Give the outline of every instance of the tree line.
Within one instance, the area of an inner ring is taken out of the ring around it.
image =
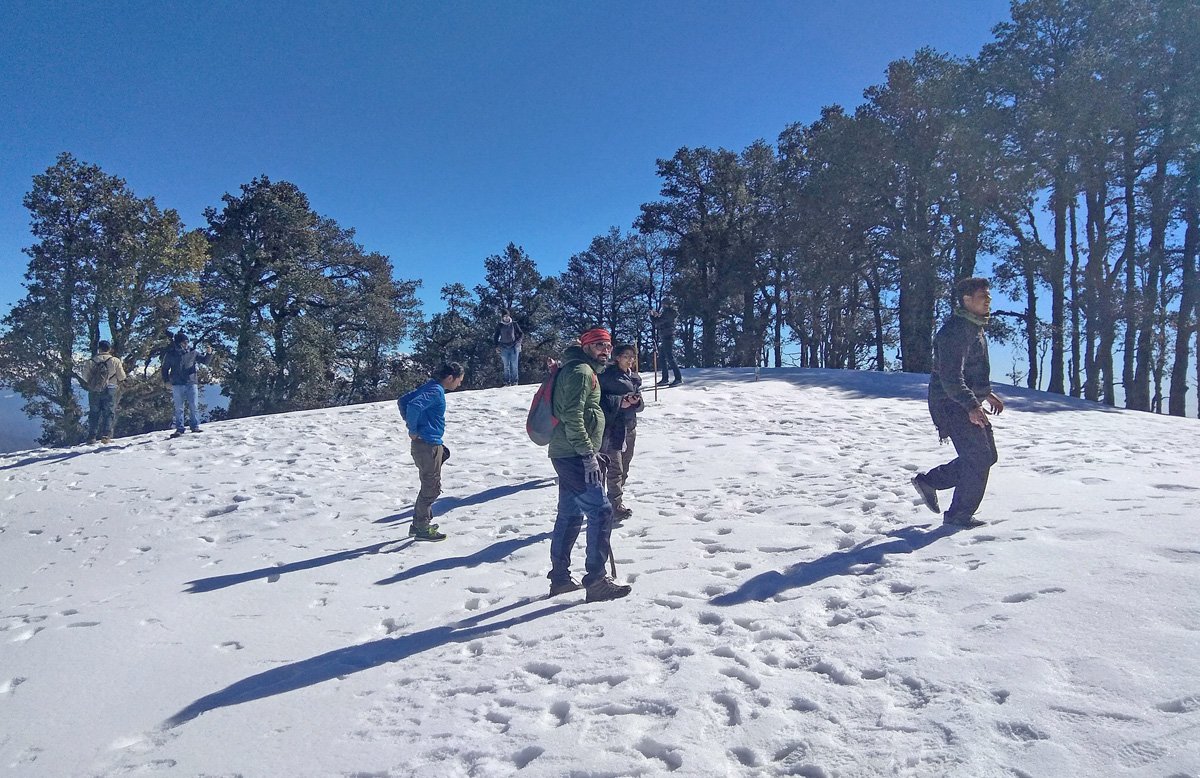
[[[580,331],[600,324],[639,348],[644,369],[655,353],[648,315],[672,296],[680,312],[681,363],[692,366],[799,366],[928,372],[935,322],[951,308],[954,279],[985,272],[1018,304],[993,316],[990,335],[1023,347],[1024,373],[1013,365],[1012,381],[1115,405],[1122,388],[1125,407],[1183,415],[1197,333],[1197,256],[1200,244],[1200,0],[1021,0],[976,57],[957,58],[925,48],[893,64],[853,112],[836,105],[740,151],[686,147],[657,163],[660,199],[643,205],[629,232],[613,226],[568,260],[565,273],[546,277],[517,243],[484,260],[484,282],[471,289],[457,282],[440,289],[444,310],[426,318],[415,294],[421,281],[399,279],[390,258],[358,245],[353,230],[315,212],[303,192],[291,183],[258,177],[205,212],[206,227],[186,230],[177,213],[133,193],[124,181],[66,153],[34,181],[26,200],[33,236],[23,297],[0,323],[0,380],[23,395],[28,413],[43,420],[43,443],[62,445],[82,439],[79,362],[106,336],[132,378],[124,388],[118,435],[166,428],[172,408],[157,383],[157,357],[179,325],[214,350],[211,371],[229,401],[225,415],[236,417],[392,398],[446,359],[463,362],[471,389],[501,382],[491,337],[500,309],[510,309],[526,334],[521,373],[530,377]]]

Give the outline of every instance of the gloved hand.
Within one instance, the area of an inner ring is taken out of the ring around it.
[[[582,458],[585,484],[589,486],[597,485],[601,484],[603,478],[599,461],[596,454],[590,454]]]
[[[450,457],[451,452],[449,447],[444,444],[442,446],[442,453],[441,462],[444,464]]]

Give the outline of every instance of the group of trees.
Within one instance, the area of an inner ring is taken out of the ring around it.
[[[484,261],[485,280],[471,290],[457,282],[440,289],[445,310],[425,320],[416,297],[419,280],[397,280],[389,257],[364,250],[351,230],[315,213],[297,186],[258,177],[205,212],[206,228],[186,230],[177,213],[135,195],[121,179],[63,153],[26,196],[35,242],[28,250],[27,293],[0,323],[0,382],[17,388],[44,426],[43,443],[68,445],[82,438],[79,364],[101,338],[109,339],[132,377],[123,394],[119,435],[167,426],[170,399],[157,385],[157,355],[180,324],[215,352],[211,366],[234,417],[395,397],[443,359],[465,363],[468,388],[496,385],[500,369],[491,338],[500,310],[510,309],[526,334],[521,372],[533,376],[581,330],[600,324],[639,348],[645,368],[654,346],[648,317],[670,294],[680,309],[682,363],[697,366],[785,365],[927,372],[931,367],[934,324],[953,304],[954,279],[988,272],[1019,307],[995,312],[992,335],[1024,345],[1027,385],[1115,404],[1122,388],[1126,407],[1183,415],[1200,297],[1200,0],[1019,0],[976,58],[955,58],[926,49],[890,65],[884,83],[868,88],[857,110],[826,106],[815,121],[787,126],[773,145],[760,140],[741,151],[686,147],[659,163],[660,200],[642,205],[632,233],[613,227],[568,261],[565,273],[545,277],[521,247],[512,244]]]
[[[827,106],[815,122],[786,127],[773,148],[761,140],[741,152],[686,147],[658,163],[663,199],[643,206],[638,229],[665,240],[681,310],[692,323],[685,333],[685,359],[700,365],[783,363],[791,331],[801,365],[928,371],[934,321],[952,305],[953,280],[986,271],[1023,307],[997,311],[996,335],[1025,341],[1027,385],[1115,404],[1120,386],[1128,408],[1162,411],[1166,374],[1170,374],[1169,412],[1184,414],[1192,336],[1196,335],[1200,194],[1200,5],[1194,0],[1020,0],[977,57],[958,59],[926,49],[889,66],[885,83],[866,89],[864,103],[853,112]],[[1041,381],[1048,352],[1048,381]]]

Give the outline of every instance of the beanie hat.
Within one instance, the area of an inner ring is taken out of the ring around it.
[[[594,328],[585,332],[580,336],[579,341],[581,346],[585,346],[593,343],[606,342],[611,344],[611,337],[607,330],[600,328]]]
[[[181,331],[175,334],[174,338],[174,342],[177,343],[187,342],[188,338],[186,334]]]

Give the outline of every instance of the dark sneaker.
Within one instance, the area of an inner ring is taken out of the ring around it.
[[[175,432],[171,436],[171,438],[176,438],[181,437],[185,434],[185,430],[182,428],[180,428],[175,430]]]
[[[614,506],[614,518],[618,521],[622,521],[632,516],[633,512],[631,508],[623,505]]]
[[[588,585],[586,589],[586,603],[619,599],[631,594],[632,586],[619,584],[611,578],[605,576]]]
[[[111,438],[107,437],[103,437],[101,438],[100,439],[100,443],[103,444],[107,445],[107,444],[111,443]]]
[[[549,595],[551,597],[579,590],[583,588],[579,582],[573,579],[569,578],[564,581],[558,582],[553,582],[550,584]]]
[[[675,379],[668,384],[668,387],[674,387],[679,385],[682,384],[682,379]]]
[[[197,427],[192,427],[191,430],[192,433],[198,433],[202,432],[201,428]]]
[[[941,514],[937,491],[924,480],[925,473],[919,473],[911,479],[911,483],[921,498],[925,506],[932,512]]]
[[[409,532],[409,536],[420,541],[439,541],[443,540],[448,536],[438,530],[438,525],[434,524],[419,526],[410,526]]]
[[[668,386],[671,382],[667,379],[658,382],[654,385],[660,387],[664,386]]]
[[[970,528],[974,528],[983,526],[987,523],[977,519],[973,516],[952,516],[947,513],[944,517],[944,524],[957,527]]]
[[[97,439],[93,438],[89,438],[86,442],[86,444],[91,445],[96,443]]]

